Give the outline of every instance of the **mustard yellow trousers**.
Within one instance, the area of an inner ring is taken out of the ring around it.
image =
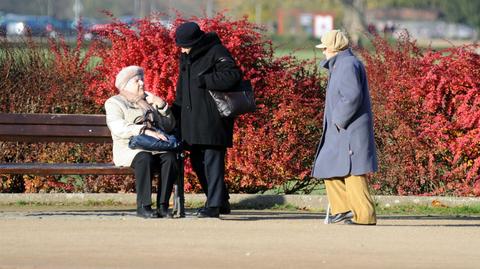
[[[343,212],[352,211],[354,215],[352,220],[356,223],[363,224],[376,224],[376,214],[373,200],[369,192],[367,180],[365,175],[355,176],[350,175],[346,177],[337,177],[324,180],[326,188],[328,200],[330,204],[332,214],[345,213]]]

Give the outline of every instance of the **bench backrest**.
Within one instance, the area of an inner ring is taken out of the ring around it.
[[[69,114],[22,114],[0,113],[0,141],[38,142],[69,142],[92,143],[112,143],[111,134],[106,124],[106,120],[105,115]]]

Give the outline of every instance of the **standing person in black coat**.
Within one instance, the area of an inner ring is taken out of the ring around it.
[[[224,178],[225,170],[225,156],[227,147],[232,147],[233,128],[234,122],[233,118],[225,118],[221,117],[208,90],[227,91],[241,81],[242,74],[229,52],[222,44],[217,34],[203,32],[195,22],[187,22],[180,25],[176,30],[176,43],[181,49],[179,78],[177,83],[176,98],[174,105],[174,113],[180,121],[182,139],[190,151],[192,167],[198,177],[203,190],[208,198],[205,208],[199,211],[198,217],[219,217],[219,214],[226,214],[230,213],[229,197]]]

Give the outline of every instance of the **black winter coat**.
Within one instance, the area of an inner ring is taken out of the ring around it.
[[[176,118],[180,118],[181,133],[182,139],[191,145],[209,145],[231,147],[232,141],[234,120],[231,118],[222,118],[219,113],[214,102],[207,89],[221,91],[227,91],[242,79],[242,73],[235,63],[230,53],[221,43],[220,39],[216,33],[207,33],[199,43],[192,48],[189,54],[182,53],[180,57],[180,67],[179,76],[176,89],[176,98],[174,102],[174,111]],[[224,61],[217,61],[222,57]]]

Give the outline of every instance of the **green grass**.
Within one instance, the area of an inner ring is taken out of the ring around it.
[[[429,215],[468,216],[480,216],[480,204],[476,205],[467,206],[445,207],[437,207],[418,205],[401,205],[390,207],[383,207],[379,206],[375,209],[377,209],[377,214],[382,215]]]
[[[288,194],[298,194],[302,195],[306,194],[313,195],[325,195],[326,193],[325,187],[322,181],[312,180],[309,185],[308,185],[293,193],[292,192],[288,192]],[[259,193],[260,194],[272,195],[273,194],[285,194],[287,190],[292,190],[298,182],[299,181],[293,180],[289,180],[291,181],[288,181],[284,184],[275,186],[272,188],[263,192]]]
[[[294,56],[298,59],[303,60],[311,60],[315,58],[315,56],[317,60],[319,60],[323,59],[323,55],[320,50],[313,48],[311,49],[292,50],[286,49],[276,49],[274,53],[275,58],[276,57],[280,57],[290,55]]]
[[[84,202],[73,202],[69,201],[59,202],[40,202],[34,201],[36,202],[21,200],[17,201],[13,203],[8,203],[2,206],[7,206],[29,207],[44,207],[53,206],[51,207],[63,206],[76,207],[74,206],[85,207],[100,207],[104,206],[107,207],[118,206],[129,205],[129,204],[118,202],[111,199],[100,201],[92,200],[88,200]]]
[[[185,203],[185,207],[188,208],[200,208],[204,206],[205,202],[203,201],[190,201],[186,200]]]
[[[288,203],[286,204],[276,204],[269,208],[267,208],[271,210],[282,211],[297,211],[299,210],[306,211],[299,208],[294,205]]]
[[[31,49],[20,47],[15,47],[13,48],[8,48],[11,54],[14,58],[15,62],[27,62],[31,59],[32,53],[33,53]],[[53,54],[49,48],[40,47],[34,50],[46,64],[50,64],[55,59]],[[89,61],[86,67],[87,70],[91,71],[93,68],[102,63],[102,58],[96,56],[92,56]],[[5,48],[0,48],[0,62],[5,60],[6,54]],[[88,49],[82,48],[80,58],[83,59]]]

